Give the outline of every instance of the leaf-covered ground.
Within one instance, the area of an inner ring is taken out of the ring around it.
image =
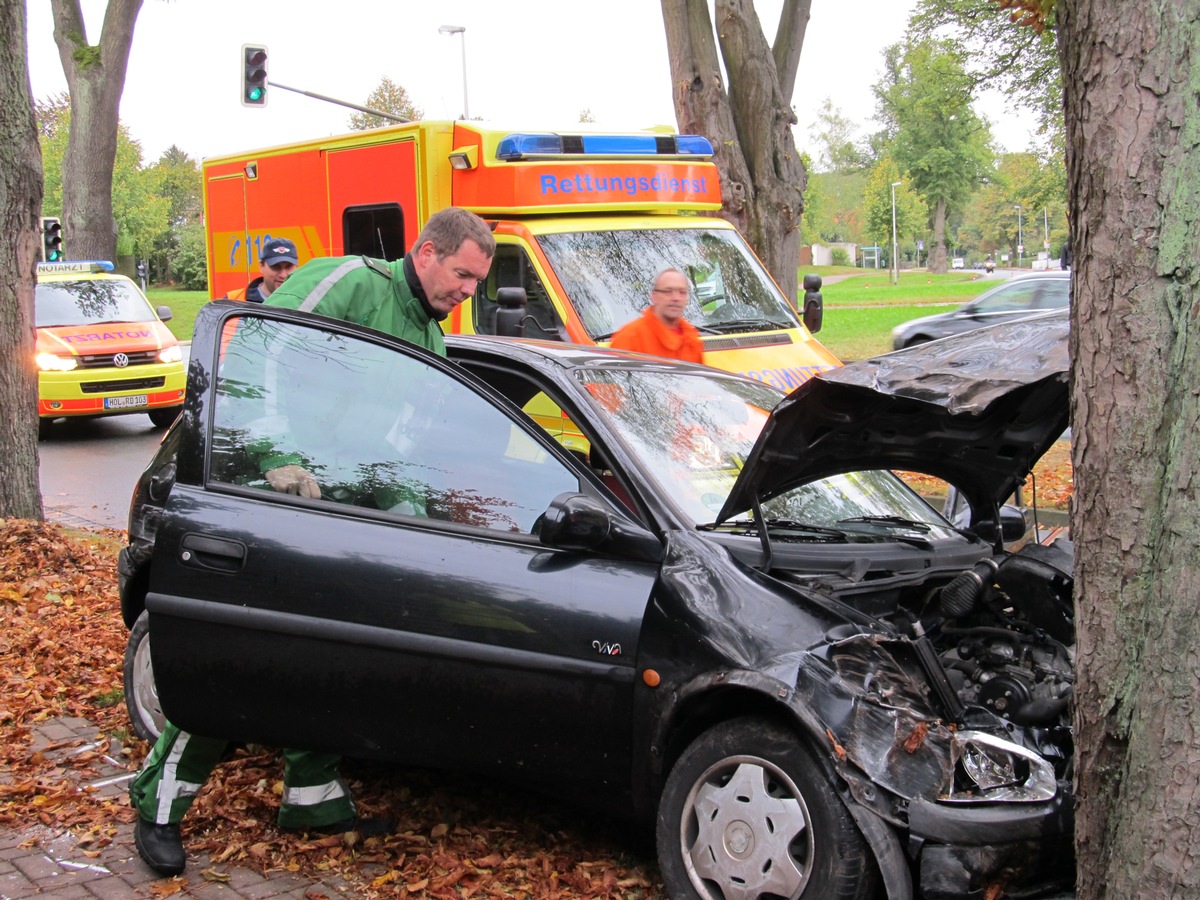
[[[341,875],[366,897],[664,898],[650,846],[618,823],[606,823],[541,798],[461,778],[348,760],[342,765],[362,814],[388,814],[397,821],[393,834],[360,842],[338,836],[309,838],[279,831],[274,822],[282,785],[282,759],[276,751],[258,747],[235,748],[197,799],[183,824],[188,854],[209,853],[213,866],[160,884],[162,894],[185,890],[187,879],[221,881],[229,865],[320,876]],[[115,558],[124,536],[118,532],[72,532],[55,525],[0,518],[0,599],[5,627],[0,635],[0,754],[0,828],[23,828],[34,822],[71,830],[82,847],[103,848],[134,819],[129,805],[75,788],[102,754],[122,753],[133,771],[150,748],[129,733],[121,689],[123,652],[127,633],[120,619]],[[35,746],[35,727],[64,715],[93,721],[105,740],[63,763],[58,746]]]
[[[1038,508],[1067,511],[1073,491],[1073,475],[1070,444],[1066,441],[1057,441],[1034,467],[1033,478],[1027,479],[1024,489],[1023,504],[1030,505],[1035,494]],[[915,473],[902,473],[902,479],[920,493],[941,496],[944,492],[944,484],[930,477]]]

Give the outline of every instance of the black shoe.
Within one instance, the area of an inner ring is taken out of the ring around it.
[[[180,874],[185,868],[186,857],[182,844],[179,825],[160,825],[145,821],[139,818],[135,824],[134,833],[135,845],[141,858],[152,869],[163,876],[172,876]]]
[[[390,817],[359,817],[355,816],[322,826],[283,828],[284,831],[313,833],[320,834],[339,834],[353,832],[357,832],[362,839],[383,835],[391,832],[396,824]]]

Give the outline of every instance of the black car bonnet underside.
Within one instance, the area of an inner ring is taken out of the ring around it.
[[[773,412],[717,520],[723,521],[752,508],[755,497],[761,502],[806,482],[841,473],[869,469],[907,470],[928,473],[957,487],[975,509],[989,508],[1010,495],[1067,427],[1069,419],[1068,311],[1061,311],[1023,321],[983,328],[820,373],[796,389]]]

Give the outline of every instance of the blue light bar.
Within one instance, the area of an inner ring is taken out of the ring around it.
[[[624,135],[572,135],[515,133],[505,136],[499,143],[496,155],[498,160],[513,161],[528,157],[570,157],[579,156],[616,157],[622,156],[643,158],[685,156],[710,157],[714,154],[711,143],[706,137],[695,135],[664,135],[646,134]]]
[[[66,262],[37,262],[37,271],[45,273],[65,273],[69,272],[88,273],[111,272],[115,268],[112,262],[107,260],[75,260]]]

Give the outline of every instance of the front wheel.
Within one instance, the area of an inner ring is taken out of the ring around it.
[[[151,660],[148,627],[148,612],[142,611],[131,630],[124,655],[123,678],[126,706],[134,732],[140,737],[151,742],[156,741],[165,726],[166,720],[159,701]]]
[[[670,772],[660,803],[657,820],[658,857],[665,885],[671,898],[746,900],[753,898],[820,898],[824,900],[864,900],[876,894],[876,870],[867,846],[834,790],[795,734],[769,721],[744,717],[712,727],[687,748]]]
[[[162,407],[148,410],[148,415],[153,425],[157,428],[165,428],[171,425],[181,410],[183,406],[174,406],[170,407]]]

